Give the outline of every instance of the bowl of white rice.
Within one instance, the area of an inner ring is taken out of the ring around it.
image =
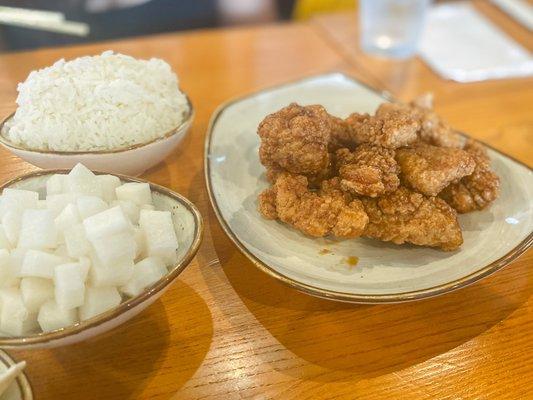
[[[92,169],[110,173],[137,175],[165,159],[176,147],[185,136],[193,120],[194,112],[189,98],[180,90],[177,76],[166,62],[160,59],[142,60],[109,51],[99,55],[81,57],[66,62],[63,58],[50,66],[30,73],[26,80],[18,85],[17,110],[5,119],[0,126],[0,143],[17,156],[41,168],[71,168],[78,163],[82,163]]]

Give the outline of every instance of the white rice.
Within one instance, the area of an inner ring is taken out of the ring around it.
[[[25,82],[18,84],[17,111],[3,133],[8,140],[20,146],[31,149],[64,151],[112,150],[148,142],[166,134],[182,122],[188,110],[187,97],[179,90],[178,80],[168,64],[160,59],[141,60],[107,51],[98,56],[87,56],[68,61],[61,59],[51,66],[40,70],[31,72]]]

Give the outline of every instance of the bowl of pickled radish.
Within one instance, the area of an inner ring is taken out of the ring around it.
[[[181,195],[161,186],[131,177],[94,172],[79,163],[71,170],[46,170],[33,172],[13,179],[0,186],[0,348],[33,348],[54,347],[86,340],[116,327],[139,313],[159,298],[195,256],[201,241],[203,225],[201,216],[195,205]]]

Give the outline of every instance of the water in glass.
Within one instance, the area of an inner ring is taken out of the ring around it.
[[[425,15],[431,0],[360,0],[360,19],[362,48],[366,52],[394,58],[407,58],[416,53],[418,41],[422,32]]]

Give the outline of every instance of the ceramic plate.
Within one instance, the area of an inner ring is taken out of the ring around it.
[[[532,244],[533,212],[531,201],[533,194],[533,173],[528,167],[495,150],[489,150],[495,170],[501,178],[501,195],[489,209],[459,216],[465,242],[457,252],[445,252],[435,249],[405,245],[400,246],[363,238],[341,241],[308,238],[283,223],[263,219],[257,211],[257,196],[268,184],[258,157],[259,138],[256,133],[257,124],[267,115],[294,101],[303,104],[321,103],[331,114],[343,117],[354,111],[371,113],[388,97],[344,75],[335,73],[310,78],[265,90],[223,105],[212,118],[206,141],[205,168],[207,184],[213,206],[223,228],[243,253],[262,270],[297,289],[317,296],[339,300],[366,303],[407,301],[441,294],[474,282],[503,267],[524,252]],[[359,261],[355,267],[351,265],[356,257]]]

